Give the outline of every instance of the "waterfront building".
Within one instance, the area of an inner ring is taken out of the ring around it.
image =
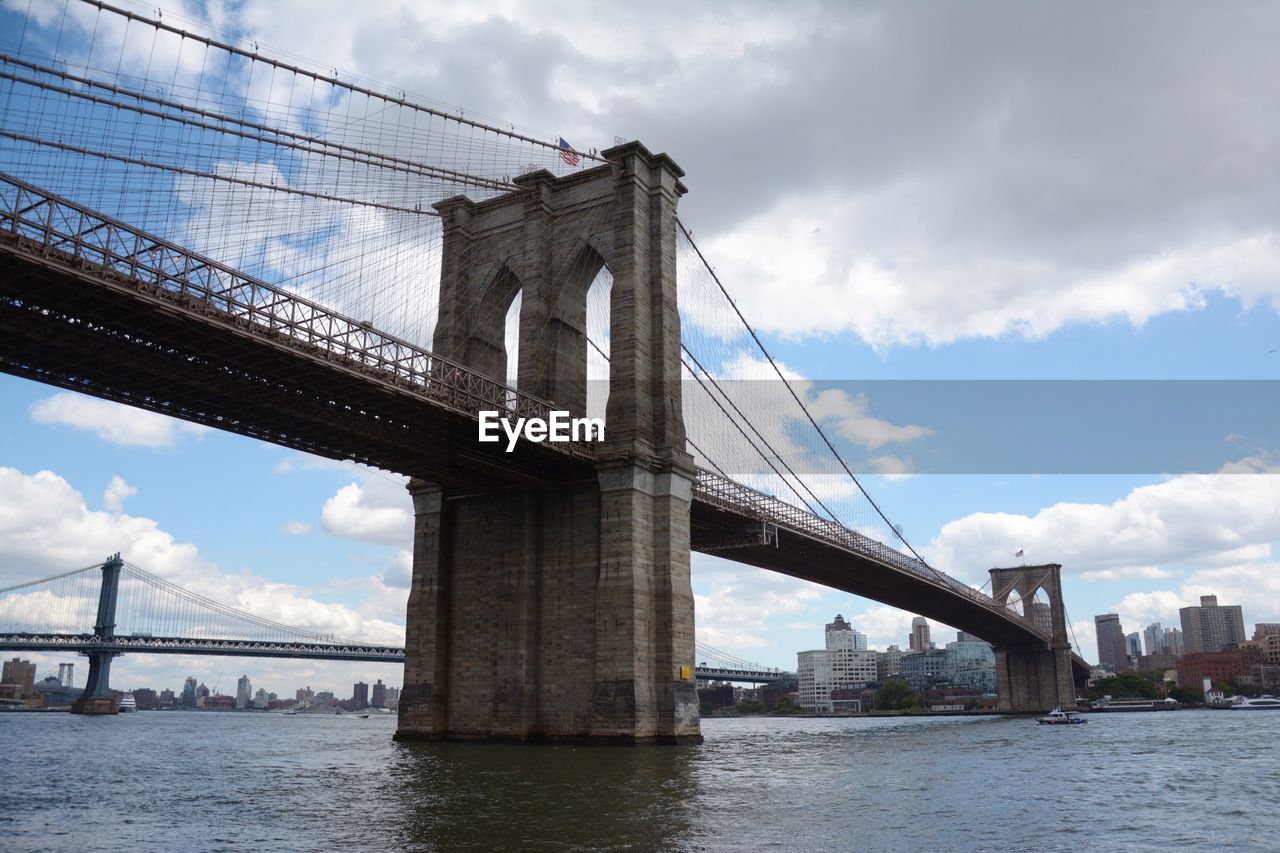
[[[271,698],[263,688],[259,688],[254,695],[253,704],[253,708],[266,709],[268,706]]]
[[[1166,652],[1139,656],[1136,661],[1136,670],[1140,672],[1160,672],[1176,668],[1178,659]]]
[[[930,638],[930,628],[927,620],[922,617],[914,617],[911,624],[911,632],[909,636],[909,650],[913,652],[920,652],[929,650],[934,648]]]
[[[386,687],[379,678],[371,689],[370,703],[373,708],[382,708],[386,707]]]
[[[1255,623],[1255,629],[1252,639],[1257,640],[1262,640],[1268,636],[1280,636],[1280,623]]]
[[[314,693],[308,685],[307,687],[297,689],[295,696],[296,702],[301,703],[308,702],[314,698]]]
[[[1236,648],[1215,652],[1188,653],[1178,660],[1178,683],[1180,687],[1198,690],[1202,689],[1204,679],[1208,678],[1215,685],[1225,684],[1251,675],[1250,669],[1262,663],[1262,656],[1255,648]]]
[[[1128,658],[1124,633],[1117,613],[1095,615],[1095,625],[1099,665],[1114,672],[1129,672]]]
[[[1181,656],[1184,652],[1183,636],[1181,629],[1175,628],[1164,628],[1165,644],[1167,653],[1176,658]]]
[[[901,664],[901,676],[916,690],[930,689],[947,681],[947,655],[945,650],[930,649],[904,655]]]
[[[36,665],[28,661],[16,657],[11,660],[4,662],[0,674],[0,683],[18,685],[19,698],[26,698],[34,695],[36,669]]]
[[[833,690],[863,687],[877,679],[877,654],[866,649],[865,635],[861,635],[838,613],[832,623],[827,623],[825,630],[825,649],[797,652],[799,704],[802,709],[830,712],[834,710],[831,695]]]
[[[901,662],[904,652],[895,644],[888,646],[885,650],[876,653],[877,667],[876,680],[882,682],[889,678],[898,676],[901,671]]]
[[[953,686],[970,688],[986,693],[996,693],[996,680],[995,657],[992,645],[960,632],[962,638],[945,646],[945,675]]]
[[[1264,662],[1269,665],[1280,665],[1280,633],[1264,635],[1261,639],[1255,640],[1260,646]]]
[[[369,707],[369,697],[368,684],[364,682],[357,682],[354,686],[353,691],[352,704],[357,710]]]
[[[386,687],[385,692],[385,707],[392,709],[398,709],[400,694],[400,688],[396,687]]]
[[[798,703],[801,709],[825,712],[830,712],[830,694],[833,682],[832,661],[833,653],[823,649],[797,652],[798,696]]]
[[[188,676],[185,680],[181,695],[181,702],[182,706],[192,708],[196,706],[197,684],[196,678]]]
[[[1219,605],[1215,595],[1200,596],[1200,606],[1183,607],[1179,611],[1186,654],[1221,651],[1227,647],[1238,645],[1246,639],[1241,605]]]
[[[247,675],[243,675],[238,679],[237,686],[237,692],[234,701],[234,707],[238,710],[244,710],[250,707],[252,700],[252,693],[251,682]]]

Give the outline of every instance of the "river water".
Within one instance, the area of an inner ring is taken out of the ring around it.
[[[0,713],[0,850],[338,850],[1166,850],[1187,847],[1280,850],[1280,712],[1181,712],[1093,715],[1085,727],[1044,727],[1019,718],[832,719],[752,718],[703,720],[703,746],[636,748],[394,743],[394,718],[195,712],[145,712],[111,718],[29,713]]]

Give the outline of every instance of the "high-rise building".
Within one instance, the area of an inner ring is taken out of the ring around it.
[[[9,661],[5,661],[0,672],[0,683],[16,685],[19,687],[19,698],[25,698],[34,695],[36,665],[16,657]]]
[[[1118,614],[1095,615],[1095,625],[1098,650],[1099,665],[1113,672],[1129,672],[1128,659],[1125,638]]]
[[[368,684],[364,682],[357,682],[354,686],[352,703],[358,709],[368,708],[369,704],[368,700],[369,698]]]
[[[1167,645],[1164,631],[1160,623],[1156,622],[1149,625],[1143,630],[1143,638],[1147,656],[1163,654],[1167,653]]]
[[[1229,646],[1236,646],[1246,639],[1242,611],[1240,605],[1219,605],[1215,595],[1200,596],[1200,605],[1179,609],[1185,653],[1190,654],[1221,651]]]
[[[1184,648],[1182,630],[1175,628],[1166,628],[1164,630],[1166,653],[1174,657],[1180,657],[1184,652]]]
[[[832,691],[863,687],[877,679],[877,654],[866,649],[865,635],[861,635],[838,614],[825,628],[825,649],[797,652],[799,703],[801,708],[829,712],[835,709],[831,697]]]
[[[313,699],[315,694],[309,686],[297,689],[295,696],[297,702],[301,703],[309,701]]]
[[[1140,635],[1137,631],[1125,635],[1126,651],[1127,656],[1131,659],[1135,659],[1142,655],[1142,644]]]
[[[382,708],[386,707],[386,688],[380,678],[372,687],[370,703],[373,708]]]
[[[841,614],[837,614],[832,623],[828,623],[825,627],[825,650],[854,649],[854,630],[850,624],[844,620]]]
[[[243,675],[238,679],[237,686],[237,691],[235,699],[235,709],[242,710],[249,708],[252,702],[252,693],[251,682],[247,675]]]
[[[181,695],[181,703],[183,707],[194,708],[196,705],[197,681],[195,677],[186,677]]]
[[[253,704],[254,708],[265,709],[268,707],[270,699],[265,689],[259,688],[254,695]]]
[[[1255,629],[1252,640],[1264,640],[1267,636],[1280,635],[1280,623],[1255,623]]]
[[[385,707],[392,709],[398,709],[400,694],[400,688],[392,687],[387,687],[385,693]]]
[[[911,624],[911,633],[909,637],[909,649],[913,652],[922,652],[933,648],[933,644],[930,639],[930,629],[927,620],[922,617],[914,617]]]

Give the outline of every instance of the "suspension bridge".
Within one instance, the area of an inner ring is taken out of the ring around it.
[[[676,212],[685,174],[671,158],[629,141],[599,151],[473,118],[367,82],[274,59],[243,38],[209,36],[102,2],[66,0],[62,16],[28,21],[0,41],[0,370],[334,459],[350,460],[408,475],[416,517],[401,737],[537,737],[670,742],[697,737],[690,551],[708,553],[878,600],[981,636],[994,644],[1006,710],[1037,710],[1071,702],[1088,665],[1070,651],[1056,571],[981,592],[924,561],[854,475],[857,462],[815,413],[818,392],[772,357]],[[605,441],[478,443],[480,412],[545,422],[558,411],[603,417]],[[1039,590],[1053,599],[1053,625],[1033,624],[1026,605]]]

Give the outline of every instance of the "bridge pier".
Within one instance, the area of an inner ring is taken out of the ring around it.
[[[1059,563],[1046,565],[991,569],[992,595],[997,602],[1006,603],[1012,599],[1015,607],[1021,607],[1024,617],[1049,629],[1050,641],[1047,645],[994,646],[1000,711],[1012,713],[1042,713],[1055,707],[1074,709],[1076,702],[1076,687],[1062,595]],[[1038,589],[1045,592],[1048,602],[1035,605],[1034,598]]]
[[[118,714],[119,708],[110,691],[110,664],[116,653],[103,651],[88,652],[90,665],[85,692],[71,704],[71,714],[97,715]],[[120,574],[123,564],[120,555],[116,554],[101,566],[103,578],[100,590],[94,637],[98,642],[110,642],[114,635],[116,604]]]
[[[610,383],[604,435],[592,480],[487,491],[452,491],[416,478],[409,484],[415,511],[413,578],[407,613],[405,674],[397,739],[471,739],[639,744],[701,741],[694,673],[693,599],[690,581],[690,508],[695,470],[685,448],[680,385],[680,335],[675,282],[675,205],[684,190],[678,165],[634,142],[603,152],[612,163],[561,178],[539,171],[517,179],[523,190],[479,203],[456,197],[436,205],[445,219],[440,318],[433,350],[500,379],[507,374],[500,323],[516,293],[521,292],[519,388],[582,415],[586,398],[585,298],[602,265],[611,271]]]

